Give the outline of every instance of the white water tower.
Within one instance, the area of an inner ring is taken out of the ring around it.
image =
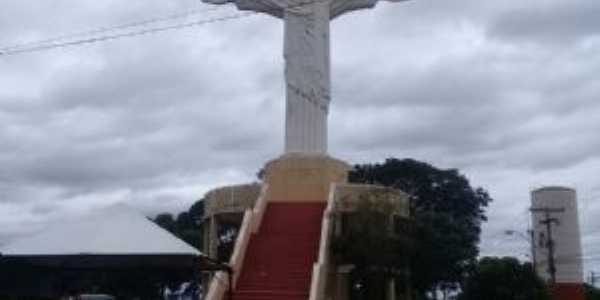
[[[549,242],[551,237],[553,244],[556,284],[584,283],[583,273],[582,252],[578,213],[576,191],[571,188],[552,186],[537,189],[531,192],[532,202],[532,222],[534,233],[534,254],[536,262],[536,271],[544,279],[551,281],[550,265],[552,259],[549,254],[552,250]]]

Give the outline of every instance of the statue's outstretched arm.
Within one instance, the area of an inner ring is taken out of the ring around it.
[[[241,10],[245,10],[259,12],[268,14],[279,18],[283,18],[283,12],[285,8],[294,5],[298,0],[202,0],[203,2],[211,4],[221,4],[234,3]],[[299,0],[301,1],[309,1],[307,0]]]
[[[362,9],[371,8],[375,6],[379,0],[331,0],[331,19],[335,18],[345,13],[353,11]],[[408,0],[386,0],[392,2],[397,2],[406,1]]]
[[[379,0],[332,0],[331,5],[331,11],[330,11],[332,19],[337,17],[347,12],[361,9],[370,8],[376,5]]]

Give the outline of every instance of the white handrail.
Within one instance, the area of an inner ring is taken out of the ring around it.
[[[320,238],[319,259],[320,262],[324,262],[328,261],[329,248],[330,238],[331,214],[333,210],[335,191],[337,186],[335,183],[331,183],[329,196],[326,208],[324,212],[321,234]]]
[[[223,299],[225,292],[228,288],[227,273],[223,271],[218,271],[220,272],[216,272],[209,285],[208,291],[204,299],[208,300],[212,300]]]
[[[229,265],[233,271],[232,285],[234,289],[242,267],[247,246],[249,242],[251,232],[250,227],[252,216],[251,210],[246,210],[238,235],[236,239],[234,251],[229,261]],[[229,282],[227,278],[228,274],[225,272],[221,271],[216,273],[210,283],[208,292],[205,298],[207,300],[220,300],[224,298],[225,293],[229,287]]]
[[[244,218],[237,237],[234,250],[229,263],[233,271],[233,281],[232,279],[233,288],[235,288],[238,278],[241,272],[246,253],[252,232],[251,233],[252,214],[251,210],[246,210],[244,214]]]
[[[232,284],[234,289],[242,269],[251,235],[257,232],[259,228],[267,206],[267,200],[268,185],[264,184],[262,187],[261,192],[252,210],[248,209],[244,213],[243,221],[237,236],[233,253],[228,264],[232,267],[233,273]],[[207,300],[222,300],[228,287],[228,282],[226,279],[227,274],[224,272],[217,272],[210,283],[208,292],[205,298]]]
[[[267,201],[268,185],[267,183],[263,183],[259,197],[253,209],[252,233],[256,233],[259,231],[266,208],[268,203]]]
[[[327,278],[329,259],[329,250],[331,227],[331,214],[333,210],[335,192],[337,185],[333,182],[330,187],[330,190],[326,208],[324,212],[322,223],[320,239],[318,261],[314,264],[313,269],[309,298],[309,300],[323,300],[325,297],[325,290]]]

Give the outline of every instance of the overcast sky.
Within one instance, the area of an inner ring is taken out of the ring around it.
[[[493,1],[465,0],[445,1],[424,0],[393,4],[381,3],[376,9],[345,15],[332,23],[333,100],[330,117],[330,154],[351,163],[378,162],[390,157],[419,159],[439,167],[460,169],[474,185],[486,188],[495,200],[488,210],[490,220],[484,229],[482,248],[484,254],[522,255],[528,251],[525,242],[502,235],[505,229],[527,230],[529,191],[536,186],[560,184],[575,187],[578,191],[587,270],[600,271],[600,179],[600,2],[592,0],[513,0]],[[89,45],[11,56],[0,56],[0,244],[36,230],[53,221],[117,203],[127,203],[150,215],[163,211],[177,212],[185,209],[212,187],[253,181],[257,171],[267,161],[281,154],[283,146],[284,98],[281,20],[258,15],[192,28]],[[211,7],[196,0],[88,0],[66,1],[1,0],[0,5],[0,47],[64,34]],[[180,20],[189,21],[236,13],[234,8],[225,8]]]

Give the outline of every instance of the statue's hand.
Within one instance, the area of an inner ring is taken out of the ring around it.
[[[225,4],[232,2],[234,2],[234,0],[202,0],[202,2],[210,4],[214,4],[218,5]]]
[[[283,8],[291,1],[301,1],[299,0],[201,0],[205,3],[219,5],[231,3],[235,3],[238,9],[243,10],[259,12],[265,13],[279,18],[283,18]]]

